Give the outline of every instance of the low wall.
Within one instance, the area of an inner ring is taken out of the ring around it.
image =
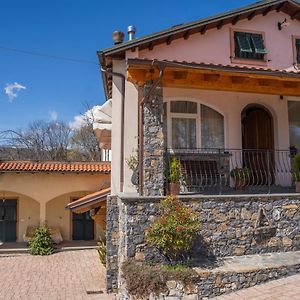
[[[273,252],[300,250],[300,194],[294,195],[280,195],[214,196],[199,196],[179,197],[187,205],[199,213],[199,217],[202,225],[199,234],[199,238],[196,242],[191,253],[194,259],[203,255],[220,257],[238,255]],[[158,204],[161,198],[157,197],[136,197],[123,195],[121,196],[113,196],[108,200],[107,215],[107,291],[116,291],[122,283],[120,268],[123,262],[131,257],[141,260],[161,260],[159,253],[144,243],[144,231],[158,215]]]

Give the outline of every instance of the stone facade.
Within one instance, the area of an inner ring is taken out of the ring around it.
[[[220,295],[233,292],[242,289],[254,286],[255,285],[265,283],[271,280],[278,279],[285,276],[291,276],[300,272],[300,265],[295,265],[287,267],[265,269],[252,272],[234,273],[208,274],[210,273],[204,274],[201,278],[199,277],[194,283],[185,286],[182,282],[170,281],[167,282],[167,292],[156,295],[153,293],[150,295],[149,300],[193,300],[208,299]],[[120,296],[120,300],[137,300],[137,297],[130,297],[125,290]]]
[[[199,236],[190,255],[193,257],[210,256],[220,257],[249,254],[300,250],[300,195],[265,195],[257,196],[251,195],[239,196],[209,196],[195,197],[189,196],[181,198],[189,207],[198,212],[202,225]],[[157,203],[162,199],[158,197],[124,197],[112,198],[108,202],[107,225],[107,260],[108,290],[116,290],[120,281],[119,269],[122,261],[132,257],[148,260],[162,260],[159,253],[144,243],[144,231],[158,215]]]
[[[164,163],[165,141],[164,143],[165,129],[163,119],[163,87],[158,86],[151,95],[149,100],[144,105],[144,158],[143,163],[144,175],[143,194],[146,196],[160,196],[164,194]],[[144,93],[147,93],[151,85],[147,85],[144,90]]]

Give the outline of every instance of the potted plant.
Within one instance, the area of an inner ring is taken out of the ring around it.
[[[169,173],[168,177],[169,181],[169,191],[171,195],[178,195],[180,191],[180,184],[179,180],[180,180],[181,167],[180,162],[176,157],[172,157],[170,161],[169,168]]]
[[[292,165],[293,177],[295,181],[296,187],[296,193],[300,193],[300,152],[298,152],[293,159]]]
[[[237,168],[232,169],[230,173],[230,176],[234,179],[235,183],[235,189],[238,190],[243,190],[246,185],[246,184],[250,177],[250,171],[248,168],[244,167],[245,168],[241,168],[235,167]]]

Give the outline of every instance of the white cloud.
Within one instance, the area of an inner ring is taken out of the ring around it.
[[[58,113],[54,110],[50,110],[49,113],[51,122],[52,121],[57,121],[58,115]]]
[[[94,107],[84,113],[85,114],[75,116],[73,121],[70,122],[69,125],[72,129],[78,129],[88,123],[93,123],[98,112],[101,107],[102,106],[94,106]]]
[[[16,98],[18,97],[18,92],[21,90],[25,90],[26,88],[26,87],[16,82],[8,84],[6,84],[6,87],[4,89],[5,94],[7,94],[10,102],[11,102]]]

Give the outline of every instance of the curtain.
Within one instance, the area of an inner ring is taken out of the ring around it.
[[[190,118],[172,118],[172,141],[173,145],[172,145],[174,149],[187,149],[196,148],[196,119]]]
[[[300,117],[299,119],[300,113],[300,101],[289,101],[288,104],[289,125],[290,147],[295,147],[299,152],[300,150]]]

